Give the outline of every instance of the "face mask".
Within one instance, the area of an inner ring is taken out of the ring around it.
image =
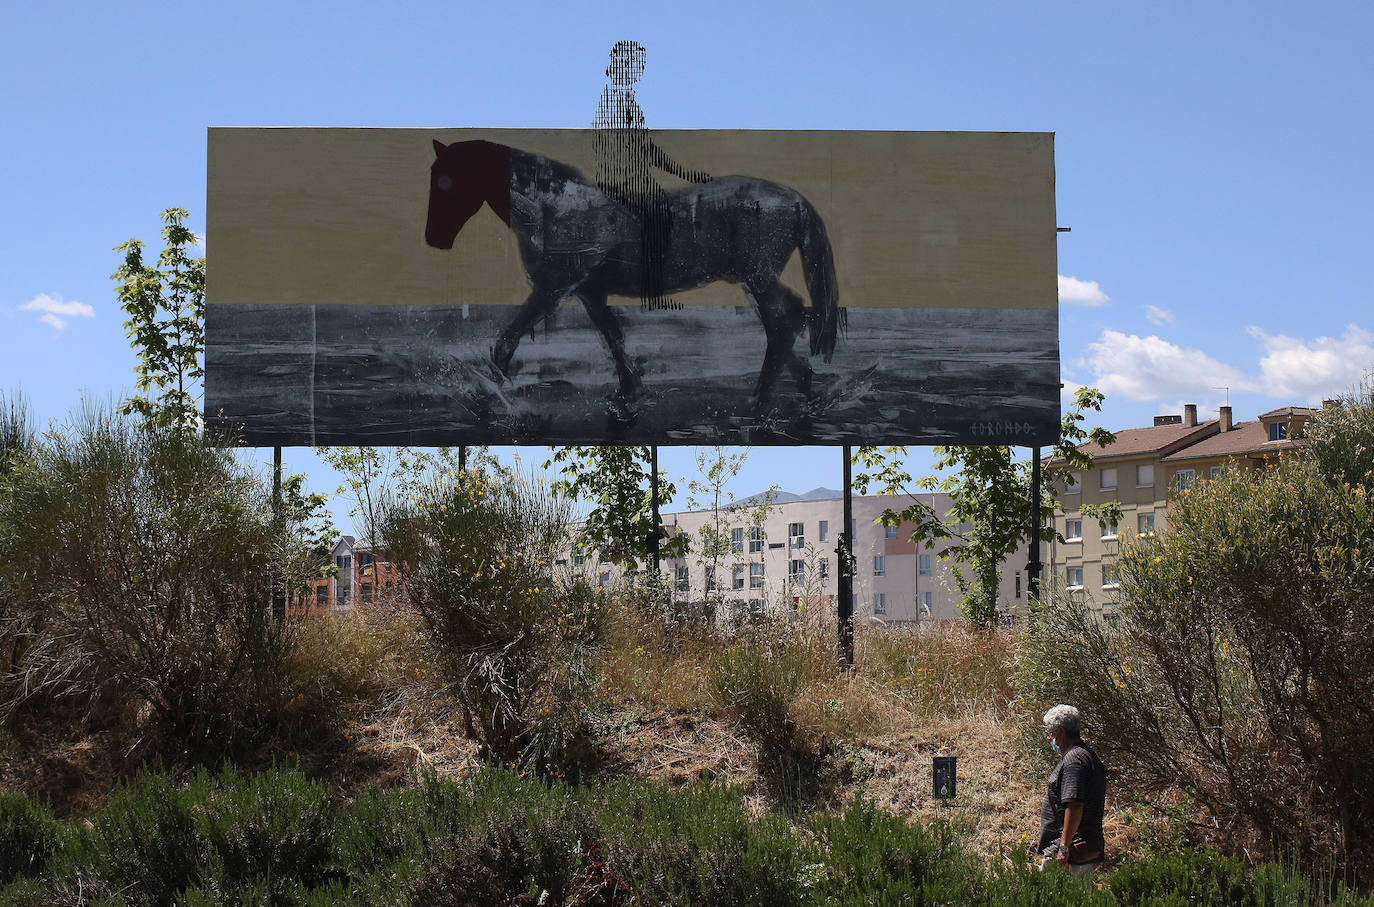
[[[1051,738],[1050,745],[1055,753],[1057,754],[1061,753],[1061,748],[1057,740]]]

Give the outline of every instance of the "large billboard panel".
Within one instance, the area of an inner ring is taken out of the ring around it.
[[[598,130],[234,129],[210,130],[207,229],[206,413],[208,421],[258,445],[564,443],[888,444],[1047,443],[1058,434],[1059,403],[1053,147],[1051,134],[658,130],[624,157]]]

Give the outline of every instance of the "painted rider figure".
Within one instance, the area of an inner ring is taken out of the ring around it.
[[[597,188],[629,209],[641,222],[640,260],[641,301],[646,308],[677,308],[681,305],[666,297],[665,264],[671,241],[672,220],[667,193],[652,175],[655,168],[688,182],[708,182],[712,178],[704,172],[685,168],[672,159],[654,142],[645,124],[644,113],[636,101],[633,86],[645,73],[646,49],[636,41],[620,41],[614,45],[606,72],[610,82],[602,92],[594,125]]]

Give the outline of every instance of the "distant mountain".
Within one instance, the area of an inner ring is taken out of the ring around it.
[[[779,491],[772,501],[773,504],[782,504],[800,501],[809,501],[833,499],[842,497],[842,491],[822,487],[818,487],[801,494],[784,491]],[[735,502],[735,506],[756,506],[762,502],[766,492],[761,492]]]

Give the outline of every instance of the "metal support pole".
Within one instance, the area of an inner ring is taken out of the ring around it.
[[[1041,470],[1040,447],[1032,447],[1032,481],[1029,559],[1027,566],[1028,580],[1028,600],[1031,607],[1039,605],[1042,567],[1040,551],[1041,539]]]
[[[273,526],[276,531],[281,531],[283,522],[282,473],[282,446],[274,446],[273,451],[273,487],[272,498]],[[271,607],[273,616],[279,619],[284,619],[286,610],[285,591],[285,582],[283,577],[273,577],[271,584]]]
[[[459,445],[459,469],[460,473],[466,472],[467,452],[467,447],[464,445]]]
[[[854,613],[853,570],[854,566],[853,539],[851,447],[847,445],[842,448],[844,461],[843,468],[843,515],[844,525],[839,537],[839,546],[837,550],[839,595],[838,611],[840,655],[845,665],[852,668],[854,664]]]
[[[656,577],[660,571],[660,515],[659,480],[657,446],[651,446],[650,451],[651,479],[651,498],[652,524],[649,535],[648,544],[653,573]]]

